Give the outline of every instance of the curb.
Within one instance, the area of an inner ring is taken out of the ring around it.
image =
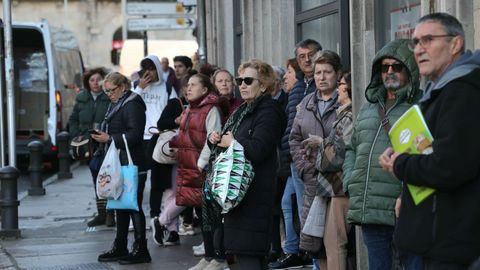
[[[14,258],[3,248],[1,238],[0,239],[0,269],[3,270],[18,270],[20,269],[17,264]],[[59,180],[69,180],[67,179],[58,179],[58,171],[57,173],[48,178],[43,181],[43,186],[45,187]],[[24,199],[24,198],[28,196],[28,191],[29,190],[18,193],[18,201],[20,201]],[[72,171],[80,166],[80,162],[74,162],[70,167],[70,171]]]

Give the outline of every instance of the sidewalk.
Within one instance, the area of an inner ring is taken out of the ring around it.
[[[102,252],[110,248],[115,235],[115,228],[109,228],[102,226],[87,230],[87,220],[91,219],[96,211],[96,207],[92,180],[87,166],[83,165],[72,169],[73,179],[45,181],[46,195],[37,197],[20,195],[19,218],[19,227],[21,231],[21,239],[0,239],[0,269],[4,270],[23,269],[102,269],[187,269],[197,263],[199,258],[193,257],[191,247],[201,242],[201,235],[181,237],[181,245],[174,247],[157,247],[152,240],[151,231],[147,231],[148,244],[153,263],[128,266],[122,266],[117,263],[97,263],[97,256]],[[149,180],[144,195],[143,208],[147,216],[147,226],[149,226]],[[130,232],[129,247],[133,241],[133,232]]]

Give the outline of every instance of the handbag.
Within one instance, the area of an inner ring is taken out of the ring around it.
[[[214,199],[222,208],[222,214],[227,213],[239,204],[244,197],[254,177],[253,167],[250,161],[246,159],[243,146],[235,140],[232,140],[232,142],[225,152],[220,153],[213,163],[210,181],[211,192]]]
[[[77,160],[86,160],[90,159],[93,155],[93,142],[89,134],[85,135],[75,136],[72,140],[71,139],[69,152],[72,159]]]
[[[117,199],[121,195],[123,186],[122,175],[120,171],[121,165],[119,157],[119,152],[116,147],[113,140],[106,153],[97,176],[96,181],[96,188],[97,196],[102,199]]]
[[[134,165],[131,157],[127,141],[124,134],[122,134],[123,139],[128,159],[128,164],[121,167],[121,172],[123,180],[123,191],[121,195],[118,199],[108,199],[106,209],[124,209],[140,211],[139,210],[137,199],[138,185],[138,166]]]
[[[160,133],[153,151],[152,158],[157,162],[161,164],[173,164],[177,163],[176,156],[177,148],[171,148],[169,145],[170,140],[178,133],[178,129],[175,130],[165,130]]]

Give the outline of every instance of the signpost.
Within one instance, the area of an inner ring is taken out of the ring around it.
[[[193,19],[173,18],[138,18],[134,19],[128,19],[127,28],[130,31],[140,31],[161,30],[171,30],[192,29],[195,27],[195,23]]]
[[[196,0],[192,0],[188,1],[188,5],[184,6],[181,2],[177,3],[171,2],[153,2],[144,0],[142,1],[134,1],[122,0],[124,19],[124,29],[131,31],[143,31],[144,35],[144,51],[145,57],[148,53],[147,42],[147,31],[156,30],[182,30],[195,28],[195,9],[192,3],[196,3]],[[124,41],[126,38],[126,32],[125,30]]]

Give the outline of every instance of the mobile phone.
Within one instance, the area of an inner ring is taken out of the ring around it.
[[[100,135],[100,134],[97,130],[93,129],[91,129],[87,131],[91,134]]]
[[[145,70],[142,69],[138,71],[137,73],[141,79],[145,73]]]

